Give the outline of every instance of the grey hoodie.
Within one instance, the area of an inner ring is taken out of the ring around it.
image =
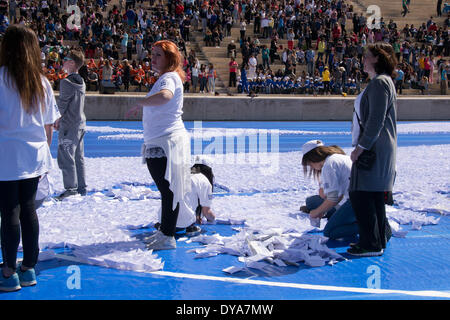
[[[83,78],[78,74],[75,73],[60,81],[60,93],[58,101],[58,105],[61,116],[60,125],[62,128],[73,129],[85,129],[86,123],[86,118],[84,112],[85,94],[86,88]]]

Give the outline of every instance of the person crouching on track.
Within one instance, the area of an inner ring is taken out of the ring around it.
[[[184,229],[187,236],[193,236],[201,232],[201,228],[197,224],[202,224],[204,218],[209,222],[214,222],[216,215],[211,209],[213,194],[214,175],[211,167],[208,162],[204,159],[197,157],[195,163],[191,169],[191,191],[187,193],[184,199],[180,203],[180,208],[176,226],[177,228],[177,232],[182,232]],[[160,221],[154,225],[157,230],[160,226]],[[158,218],[161,222],[161,211],[158,211]]]
[[[303,155],[302,160],[302,165],[306,176],[309,170],[309,176],[313,175],[316,180],[320,181],[321,188],[318,195],[310,197],[306,199],[306,206],[301,207],[302,211],[309,213],[312,224],[318,219],[327,218],[328,221],[324,229],[324,236],[335,239],[354,236],[358,234],[358,226],[356,222],[356,218],[350,202],[348,193],[349,181],[352,163],[350,157],[346,155],[340,147],[336,146],[325,146],[321,140],[313,140],[304,144],[302,148]]]

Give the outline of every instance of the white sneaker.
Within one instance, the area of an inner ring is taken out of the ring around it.
[[[152,241],[146,245],[146,248],[150,250],[165,250],[176,249],[176,241],[174,237],[172,236],[168,236],[164,235],[161,231],[157,231]]]
[[[158,233],[158,231],[156,231],[156,232],[149,236],[143,238],[143,242],[147,244],[148,244],[152,243],[155,239]]]

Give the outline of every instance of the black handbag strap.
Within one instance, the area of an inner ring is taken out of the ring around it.
[[[357,112],[356,112],[355,108],[353,108],[354,112],[356,115],[358,122],[359,125],[362,132],[364,131],[364,127],[362,126],[361,121]],[[387,110],[385,115],[384,120],[385,121],[389,113],[389,112],[393,105],[393,103],[391,103],[391,105]],[[392,85],[392,80],[391,83]]]

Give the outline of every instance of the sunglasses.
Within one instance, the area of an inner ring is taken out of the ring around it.
[[[68,57],[66,57],[62,60],[67,61],[73,61],[73,59]]]

